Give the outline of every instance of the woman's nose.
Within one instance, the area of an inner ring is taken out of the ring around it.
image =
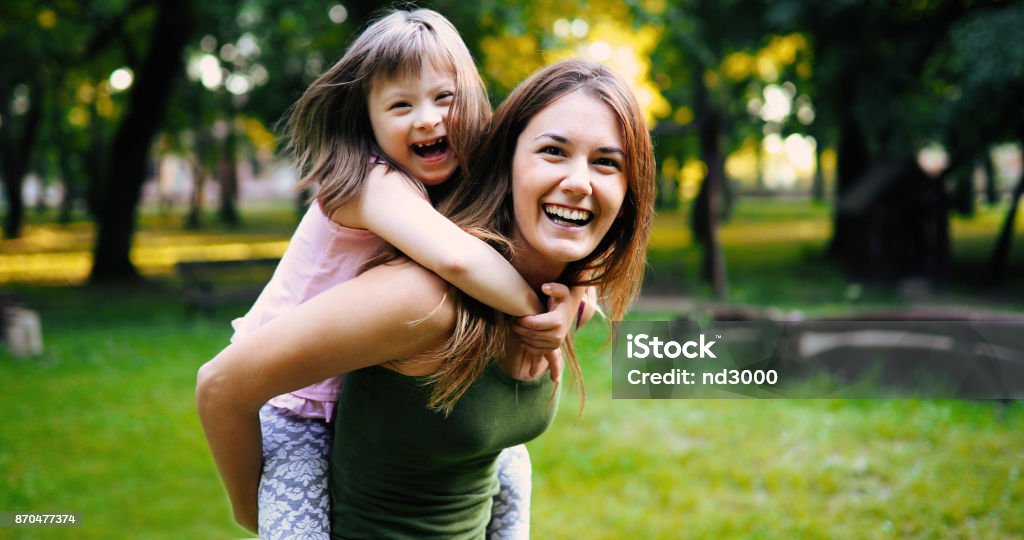
[[[561,189],[565,192],[579,196],[589,196],[592,192],[592,188],[590,180],[590,169],[588,161],[583,158],[578,160],[573,160],[571,169],[561,183]]]

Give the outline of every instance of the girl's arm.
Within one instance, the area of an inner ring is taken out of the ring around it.
[[[397,172],[386,172],[383,166],[372,167],[362,193],[330,217],[342,225],[370,230],[420,264],[472,297],[494,308],[513,316],[531,315],[543,311],[543,306],[534,291],[504,257],[483,241],[468,234],[436,211],[431,205],[414,187],[409,179]]]
[[[257,496],[262,454],[258,411],[268,399],[338,374],[395,359],[410,358],[441,343],[449,334],[454,321],[454,312],[446,297],[447,284],[419,266],[409,263],[378,267],[321,294],[230,345],[199,370],[196,394],[198,412],[216,464],[226,487],[236,520],[255,532],[257,521]],[[423,321],[412,326],[408,321]]]

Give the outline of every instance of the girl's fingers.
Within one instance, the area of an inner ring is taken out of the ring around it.
[[[518,323],[512,326],[512,331],[520,336],[531,335],[553,331],[557,329],[558,324],[545,325],[541,326],[526,326]]]
[[[549,296],[548,307],[549,312],[559,305],[570,297],[570,289],[564,284],[553,282],[542,284],[542,292],[548,296]]]
[[[549,330],[558,326],[559,317],[553,316],[548,312],[542,314],[526,316],[516,319],[514,327],[520,327],[529,328],[535,330]]]
[[[548,354],[547,357],[550,368],[550,373],[552,381],[556,383],[561,383],[563,364],[561,352],[560,350],[556,350]]]
[[[529,355],[538,355],[543,356],[556,350],[557,350],[557,347],[539,347],[523,343],[521,348]]]

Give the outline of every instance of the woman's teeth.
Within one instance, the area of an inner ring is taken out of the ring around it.
[[[593,215],[590,211],[579,209],[572,209],[554,205],[544,205],[543,208],[546,215],[553,221],[559,224],[570,226],[581,226],[586,224],[592,219]]]

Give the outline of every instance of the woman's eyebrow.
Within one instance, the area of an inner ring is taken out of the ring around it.
[[[612,145],[611,147],[604,147],[598,148],[598,153],[609,153],[618,154],[624,157],[626,153],[621,149]]]
[[[544,138],[549,138],[561,144],[570,144],[570,140],[564,136],[549,132],[547,132],[540,135],[534,139],[535,141]],[[625,152],[617,146],[607,146],[605,147],[601,147],[596,150],[600,153],[617,154],[625,156]]]
[[[546,137],[551,139],[559,143],[564,144],[568,144],[570,143],[569,139],[563,136],[553,133],[547,132],[549,133],[544,133],[540,135],[534,139],[535,141]]]

